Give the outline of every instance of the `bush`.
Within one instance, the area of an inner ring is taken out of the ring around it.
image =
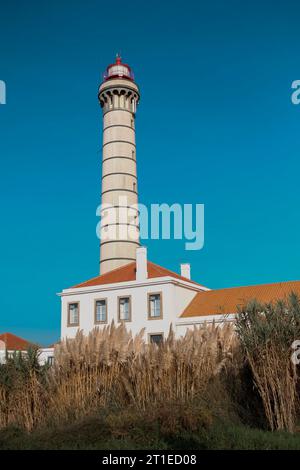
[[[44,421],[47,372],[47,367],[43,367],[39,365],[38,356],[38,350],[30,348],[26,355],[16,352],[12,357],[8,357],[5,364],[0,364],[0,427],[15,426],[21,426],[30,431],[36,425]]]
[[[238,335],[248,363],[252,372],[253,381],[257,388],[261,397],[267,419],[271,430],[283,430],[294,431],[297,413],[297,373],[295,365],[291,362],[291,346],[294,340],[300,338],[300,310],[299,299],[292,293],[287,299],[268,304],[262,305],[255,301],[250,302],[246,307],[240,309],[236,323]]]

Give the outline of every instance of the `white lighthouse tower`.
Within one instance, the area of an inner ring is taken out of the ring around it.
[[[117,56],[115,63],[108,66],[102,84],[100,85],[98,97],[103,113],[103,138],[102,161],[102,203],[101,226],[100,261],[100,275],[136,260],[136,250],[139,245],[139,228],[138,209],[133,208],[138,202],[136,158],[135,123],[135,114],[140,95],[130,67],[121,61],[121,57]]]

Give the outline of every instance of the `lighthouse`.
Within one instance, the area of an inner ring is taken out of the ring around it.
[[[116,62],[108,66],[104,75],[103,81],[100,86],[98,97],[102,109],[103,119],[102,164],[102,176],[100,238],[100,275],[136,260],[136,249],[140,245],[139,238],[138,195],[136,159],[135,116],[140,96],[139,89],[135,82],[133,73],[129,65],[122,63],[121,57],[117,55]]]

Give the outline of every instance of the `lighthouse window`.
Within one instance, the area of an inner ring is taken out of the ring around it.
[[[161,319],[162,317],[161,293],[153,293],[149,294],[148,295],[148,315],[149,319]]]
[[[136,183],[134,181],[133,186],[133,190],[136,191]]]
[[[132,158],[135,159],[135,152],[136,151],[132,150]]]
[[[131,301],[130,297],[120,297],[119,300],[119,321],[131,321]]]
[[[107,304],[106,299],[100,299],[95,301],[95,322],[96,324],[103,323],[107,322]]]
[[[68,326],[79,326],[79,302],[75,302],[77,303],[69,303],[68,306]]]

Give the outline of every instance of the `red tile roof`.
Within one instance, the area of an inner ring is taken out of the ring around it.
[[[136,279],[136,262],[133,262],[120,267],[101,275],[74,286],[71,288],[77,288],[93,286],[116,283],[123,282],[132,281]],[[153,263],[148,261],[147,266],[148,274],[148,278],[159,278],[168,276],[185,281],[187,281],[199,286],[201,285],[184,277],[183,277],[176,273]]]
[[[0,334],[0,341],[4,342],[6,346],[6,349],[10,351],[25,351],[31,346],[35,346],[34,344],[24,339],[10,333],[3,333],[5,334]]]
[[[285,298],[292,292],[294,292],[300,296],[300,281],[289,281],[280,283],[249,286],[206,291],[197,293],[193,299],[181,315],[182,318],[189,317],[202,316],[218,314],[231,314],[237,312],[237,306],[240,306],[250,300],[255,299],[262,303],[267,303]]]

